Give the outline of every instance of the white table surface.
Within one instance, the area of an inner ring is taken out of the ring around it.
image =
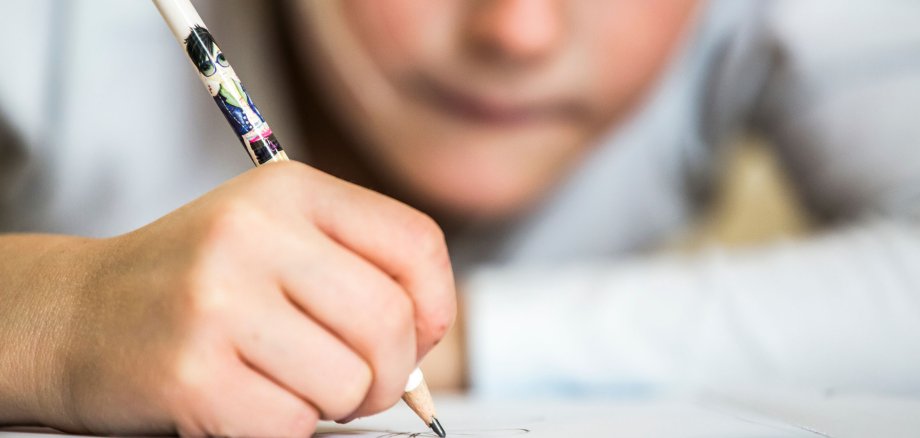
[[[529,438],[553,437],[738,438],[815,438],[822,437],[845,438],[883,438],[920,437],[920,398],[874,396],[870,395],[801,393],[784,391],[723,391],[691,395],[662,397],[637,400],[586,399],[508,400],[484,400],[455,396],[440,396],[436,398],[440,418],[450,437],[482,437],[493,438],[519,436]],[[401,404],[384,413],[343,425],[322,422],[315,436],[327,438],[425,437],[433,436],[410,410]],[[59,438],[63,435],[49,430],[0,430],[0,438]]]

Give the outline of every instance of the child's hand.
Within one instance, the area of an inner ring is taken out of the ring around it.
[[[467,357],[462,293],[459,293],[457,311],[453,328],[446,334],[442,340],[425,358],[420,367],[424,373],[427,384],[432,390],[451,391],[455,392],[467,389],[468,383]]]
[[[450,264],[442,234],[433,221],[405,205],[296,163],[279,163],[252,170],[152,224],[123,236],[95,243],[101,262],[94,276],[72,299],[72,318],[60,329],[66,334],[55,352],[62,380],[46,382],[60,387],[62,412],[55,425],[74,430],[126,434],[178,431],[182,435],[309,436],[318,418],[337,419],[368,415],[386,409],[398,401],[410,372],[452,325],[456,305]]]

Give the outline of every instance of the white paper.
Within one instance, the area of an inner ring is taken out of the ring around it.
[[[915,438],[920,437],[920,400],[918,396],[849,393],[845,391],[832,391],[818,392],[755,388],[756,389],[714,391],[704,396],[707,400],[772,417],[819,432],[825,436],[835,438]]]
[[[778,438],[783,437],[816,438],[822,435],[805,429],[755,414],[723,406],[702,404],[693,400],[647,401],[522,401],[477,401],[472,399],[436,397],[438,417],[450,437],[482,437],[486,438],[515,437],[530,438],[557,437],[726,438]],[[365,438],[436,437],[406,406],[398,405],[383,414],[355,421],[347,425],[321,424],[315,436],[325,438]]]
[[[920,436],[920,400],[853,396],[798,396],[788,393],[766,394],[749,391],[730,397],[725,395],[637,401],[579,400],[482,401],[471,398],[435,396],[439,419],[451,438],[483,437],[488,438],[516,437],[529,438],[553,437],[706,438],[840,438],[911,437]],[[315,436],[319,438],[365,438],[434,437],[433,433],[404,404],[400,403],[386,412],[345,425],[322,422]],[[64,435],[48,430],[0,430],[0,438],[59,438]]]

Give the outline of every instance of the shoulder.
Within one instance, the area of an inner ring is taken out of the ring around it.
[[[697,19],[697,29],[690,39],[691,43],[688,52],[694,66],[688,80],[692,81],[695,91],[695,111],[702,140],[710,146],[718,145],[748,121],[770,71],[768,18],[773,3],[760,0],[711,0],[704,3]]]

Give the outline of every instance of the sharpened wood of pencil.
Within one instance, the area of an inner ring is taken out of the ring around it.
[[[201,18],[189,0],[152,0],[179,43],[183,47],[209,93],[241,141],[255,166],[278,161],[289,161],[287,156],[268,124],[257,108],[235,72],[221,51]],[[416,368],[409,377],[403,399],[416,414],[440,437],[447,436],[435,415],[433,401],[421,371]]]
[[[406,403],[438,436],[444,438],[446,434],[442,426],[436,416],[436,412],[430,392],[421,370],[416,368],[410,375],[404,394],[402,398]]]

